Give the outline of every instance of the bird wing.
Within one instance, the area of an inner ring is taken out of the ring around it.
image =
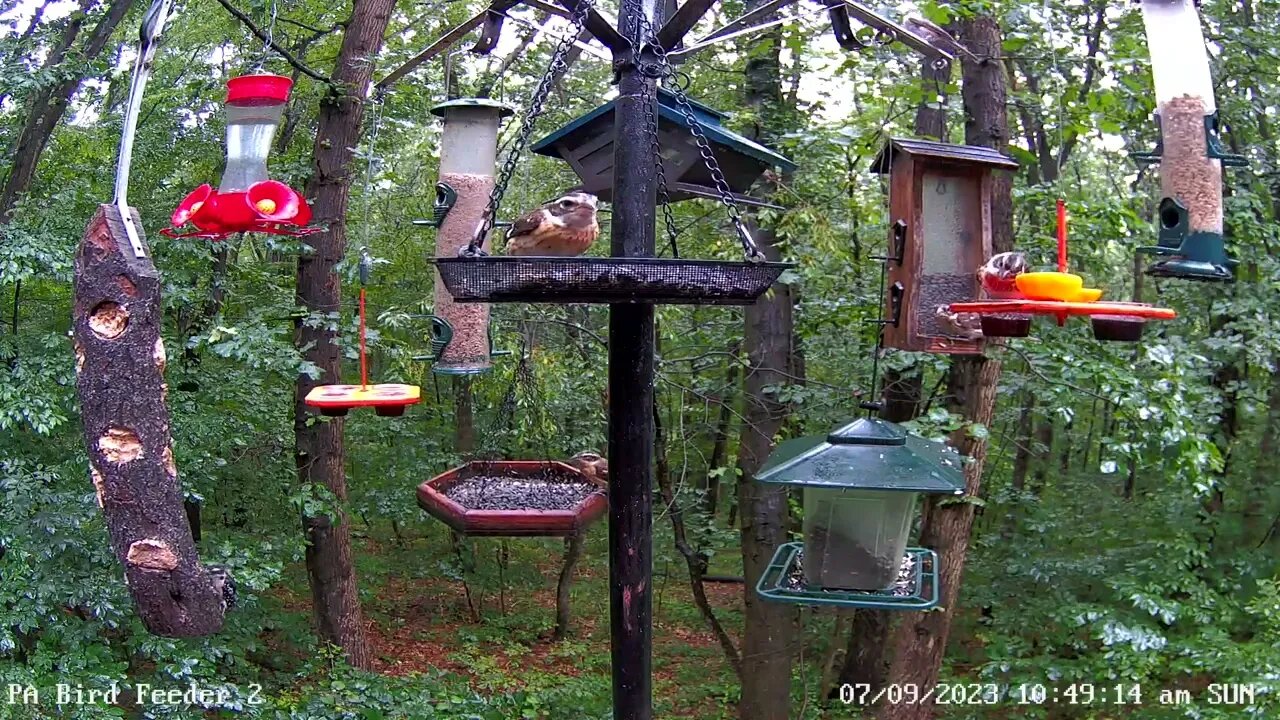
[[[516,220],[508,230],[506,236],[508,240],[518,236],[531,234],[544,223],[544,209],[540,208],[528,213]]]

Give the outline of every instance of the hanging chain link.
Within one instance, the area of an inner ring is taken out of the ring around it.
[[[673,258],[679,258],[677,240],[679,233],[672,208],[664,166],[664,159],[661,153],[659,138],[659,125],[653,104],[645,103],[644,108],[651,149],[654,159],[657,182],[657,197],[658,203],[662,210],[669,243]]]
[[[746,257],[750,262],[762,262],[766,259],[755,243],[741,214],[739,206],[711,148],[710,143],[700,125],[686,92],[692,80],[688,75],[673,68],[666,52],[658,40],[656,30],[646,18],[640,18],[640,35],[646,40],[641,46],[640,57],[643,58],[646,50],[652,53],[657,59],[657,63],[645,64],[642,59],[640,69],[647,77],[670,80],[670,90],[694,139],[704,165],[707,169],[718,193],[721,204],[725,207],[738,234]],[[669,207],[669,197],[663,198],[666,193],[666,179],[661,167],[661,156],[657,155],[659,189],[668,231],[674,244],[677,231]],[[657,147],[657,120],[653,116],[653,108],[646,106],[647,117],[651,119],[651,142]]]
[[[553,51],[547,70],[540,79],[521,118],[522,126],[506,155],[480,224],[469,245],[460,251],[460,255],[467,257],[479,257],[487,254],[482,248],[484,240],[493,227],[504,196],[525,147],[529,141],[538,119],[545,111],[544,105],[556,78],[568,68],[566,57],[584,28],[587,16],[594,4],[594,0],[579,0],[571,17],[571,31],[563,37]]]

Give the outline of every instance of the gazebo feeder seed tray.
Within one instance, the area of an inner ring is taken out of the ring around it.
[[[461,534],[471,536],[567,536],[579,533],[602,516],[607,508],[606,487],[604,483],[589,477],[571,466],[556,461],[474,461],[422,483],[416,491],[420,507]]]
[[[880,590],[867,591],[822,587],[812,583],[804,571],[804,542],[791,542],[780,546],[757,583],[756,590],[758,594],[773,601],[805,605],[898,610],[924,610],[936,606],[939,601],[937,556],[934,551],[924,548],[907,548],[892,582]]]
[[[489,302],[570,303],[639,303],[748,305],[764,294],[786,269],[794,267],[792,263],[700,260],[680,260],[661,258],[485,257],[436,258],[436,263],[442,279],[455,301],[462,303]]]

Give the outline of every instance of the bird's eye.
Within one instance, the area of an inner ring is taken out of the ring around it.
[[[559,205],[565,209],[569,209],[573,207],[575,203],[571,200],[565,199],[560,201]]]

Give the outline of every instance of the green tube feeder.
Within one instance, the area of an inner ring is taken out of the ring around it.
[[[936,560],[928,550],[906,548],[918,497],[920,493],[963,494],[962,457],[946,445],[911,436],[899,425],[868,417],[853,422],[824,437],[804,437],[781,443],[755,477],[762,482],[803,486],[804,523],[802,547],[780,548],[773,564],[757,584],[757,592],[770,600],[815,604],[914,609],[937,602]],[[797,577],[796,566],[802,564],[802,577]]]

